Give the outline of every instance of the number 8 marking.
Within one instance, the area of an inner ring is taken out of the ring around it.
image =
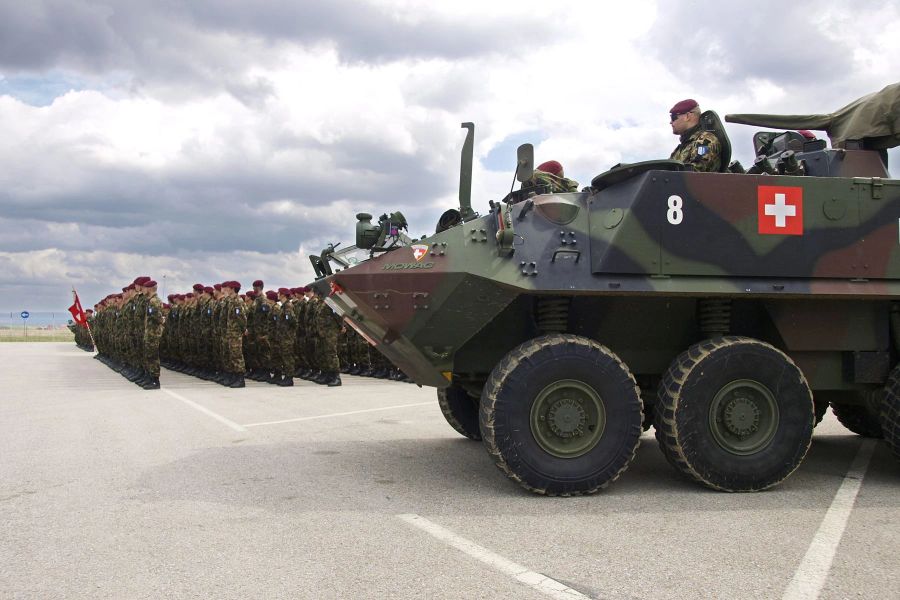
[[[683,201],[681,197],[677,195],[673,195],[668,198],[668,205],[667,218],[669,223],[673,225],[679,225],[683,220]]]

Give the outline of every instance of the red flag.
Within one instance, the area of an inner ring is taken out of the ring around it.
[[[74,322],[83,327],[88,327],[86,316],[83,310],[77,294],[73,288],[74,304],[68,308],[69,312],[72,314]]]

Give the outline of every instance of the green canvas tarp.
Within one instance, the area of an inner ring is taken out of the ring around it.
[[[730,114],[724,117],[727,122],[782,129],[800,129],[825,131],[829,137],[833,148],[842,148],[847,140],[861,140],[867,149],[880,150],[892,148],[900,145],[900,82],[888,86],[881,90],[858,99],[830,114],[800,115]]]

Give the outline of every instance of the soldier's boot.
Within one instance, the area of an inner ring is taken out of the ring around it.
[[[316,371],[310,379],[310,381],[314,382],[318,384],[324,384],[327,378],[327,373],[324,371]]]
[[[160,384],[158,376],[149,376],[144,382],[141,386],[144,390],[160,389]]]
[[[215,376],[213,377],[213,381],[221,385],[227,385],[228,374],[224,372],[216,372]]]
[[[263,380],[265,383],[272,384],[276,384],[278,380],[278,376],[276,373],[268,372],[265,379]]]
[[[239,373],[231,374],[229,382],[226,386],[233,388],[241,388],[245,387],[245,382],[243,374]]]
[[[342,384],[340,376],[340,373],[336,371],[326,373],[326,379],[322,382],[329,387],[334,387],[341,386]]]
[[[282,387],[289,387],[295,385],[292,376],[288,375],[280,375],[276,384]]]
[[[150,376],[149,372],[141,370],[138,378],[134,380],[134,383],[139,386],[142,386],[149,380]]]
[[[265,382],[269,379],[270,375],[268,371],[260,368],[255,371],[254,380],[261,382]]]

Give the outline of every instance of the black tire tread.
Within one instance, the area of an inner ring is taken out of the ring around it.
[[[479,441],[483,438],[478,428],[477,411],[478,413],[477,403],[473,401],[473,408],[476,418],[475,424],[476,430],[471,432],[461,421],[458,414],[450,404],[448,395],[452,393],[466,393],[463,389],[452,386],[445,388],[438,388],[437,393],[438,403],[443,415],[452,428],[465,437],[472,440]]]
[[[681,389],[691,372],[705,358],[717,350],[724,347],[749,343],[765,347],[781,354],[786,361],[793,365],[793,361],[781,351],[771,345],[752,338],[733,336],[726,336],[706,340],[692,346],[677,357],[670,366],[660,382],[654,424],[656,437],[663,453],[672,466],[695,481],[718,491],[731,492],[735,491],[715,484],[707,480],[691,466],[686,454],[680,443],[674,415],[678,407]],[[790,471],[781,479],[761,489],[771,488],[785,480],[794,471]],[[811,441],[803,451],[804,457],[811,444]],[[801,379],[806,383],[805,376],[800,372]]]
[[[895,458],[900,462],[900,364],[892,370],[885,387],[885,394],[882,403],[880,416],[883,435]]]
[[[858,404],[848,404],[831,402],[832,411],[840,423],[846,428],[852,432],[863,437],[878,439],[883,438],[882,427],[880,421],[879,415],[872,413],[866,406]]]
[[[480,409],[482,413],[481,424],[482,439],[488,453],[497,467],[511,479],[529,491],[542,495],[567,497],[593,494],[606,487],[621,476],[633,460],[640,442],[640,435],[635,436],[636,442],[623,466],[610,478],[603,483],[591,489],[564,493],[557,493],[531,486],[509,468],[497,443],[493,420],[488,417],[493,414],[498,394],[503,383],[519,364],[527,360],[537,352],[547,347],[563,343],[578,344],[596,349],[615,361],[627,372],[633,384],[643,412],[643,405],[640,399],[640,390],[633,375],[627,367],[614,353],[604,346],[588,338],[567,334],[549,334],[528,341],[507,354],[493,370],[485,385],[481,400]]]

